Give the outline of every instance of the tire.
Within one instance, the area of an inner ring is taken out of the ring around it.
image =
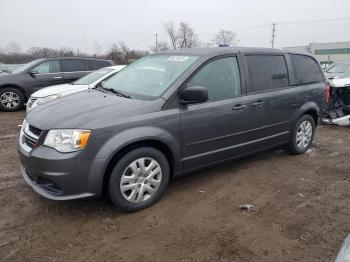
[[[312,144],[315,134],[315,122],[313,117],[307,114],[301,117],[298,121],[293,130],[291,139],[289,143],[288,148],[289,152],[296,155],[304,154],[310,147]],[[307,131],[310,130],[309,132]]]
[[[25,98],[22,92],[15,88],[9,87],[7,88],[1,88],[0,91],[0,109],[4,111],[17,111],[24,107]]]
[[[122,157],[117,163],[113,169],[109,179],[108,190],[110,198],[115,205],[125,211],[130,212],[134,212],[150,206],[160,199],[168,184],[170,176],[169,164],[164,154],[156,149],[149,147],[142,147],[131,151]],[[142,166],[146,167],[142,170]]]

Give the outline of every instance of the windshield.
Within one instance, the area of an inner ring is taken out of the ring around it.
[[[198,56],[182,55],[151,55],[140,59],[125,68],[117,74],[113,76],[103,83],[103,87],[109,89],[113,89],[136,98],[143,99],[153,99],[162,95],[164,91],[168,89],[173,82],[187,69],[198,59]]]
[[[339,65],[335,65],[328,69],[327,72],[330,73],[344,73],[347,68],[348,70],[349,66],[350,65],[345,65],[337,64]]]
[[[13,74],[21,73],[25,71],[32,66],[37,63],[37,60],[33,60],[35,61],[30,62],[19,67],[12,71],[12,75]]]
[[[88,85],[93,83],[101,78],[105,76],[112,71],[113,71],[113,69],[103,68],[96,71],[92,72],[81,78],[72,83],[74,85]]]
[[[350,78],[350,67],[349,67],[340,78]]]

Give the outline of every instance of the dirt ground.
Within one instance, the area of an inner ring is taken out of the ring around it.
[[[138,213],[126,214],[117,210],[105,199],[95,199],[64,202],[56,202],[44,199],[31,190],[20,176],[16,145],[17,125],[21,123],[25,112],[8,113],[0,112],[0,261],[309,261],[333,261],[344,239],[350,231],[350,128],[320,127],[317,133],[315,144],[304,156],[292,156],[282,150],[277,150],[259,154],[243,160],[232,162],[173,181],[160,202],[149,208]],[[240,210],[237,206],[248,203],[256,205],[258,211],[250,212]]]

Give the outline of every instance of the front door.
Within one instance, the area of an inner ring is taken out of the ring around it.
[[[212,61],[203,66],[189,81],[185,86],[205,86],[208,90],[208,101],[204,103],[189,105],[181,109],[182,149],[184,169],[188,170],[223,160],[242,153],[242,147],[247,141],[245,138],[245,132],[247,128],[247,108],[244,95],[242,97],[240,74],[236,57],[224,57]]]
[[[63,76],[62,72],[61,72],[59,60],[49,60],[51,61],[44,62],[38,65],[30,70],[32,73],[27,75],[27,77],[28,83],[31,88],[30,89],[34,92],[42,88],[50,86],[64,83]]]

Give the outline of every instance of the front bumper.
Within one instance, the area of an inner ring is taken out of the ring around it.
[[[69,200],[83,198],[93,197],[95,195],[92,193],[81,193],[69,195],[65,195],[58,192],[59,191],[60,191],[55,184],[49,182],[45,184],[46,183],[39,183],[38,181],[38,177],[33,177],[29,175],[28,174],[26,170],[22,165],[21,168],[21,172],[24,179],[32,188],[33,190],[42,196],[48,199],[55,200]],[[56,187],[55,191],[53,189]]]
[[[21,164],[21,169],[22,175],[26,182],[39,194],[46,198],[54,200],[66,200],[96,196],[101,195],[102,193],[103,174],[105,159],[85,159],[81,151],[69,153],[61,153],[51,148],[41,145],[42,138],[38,137],[38,144],[30,147],[26,142],[24,131],[22,129],[18,145],[18,151]]]

